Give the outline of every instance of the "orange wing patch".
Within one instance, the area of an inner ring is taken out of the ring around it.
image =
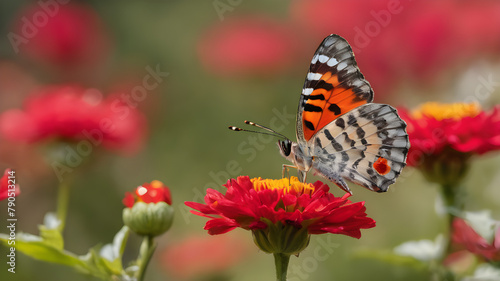
[[[355,108],[367,103],[367,100],[358,97],[351,88],[345,88],[339,85],[338,75],[326,71],[319,80],[311,94],[307,98],[302,116],[305,140],[309,141],[315,133],[334,120],[339,116]]]
[[[387,159],[383,158],[384,157],[379,157],[373,164],[373,168],[381,175],[385,175],[389,173],[391,169],[391,168],[388,163]]]

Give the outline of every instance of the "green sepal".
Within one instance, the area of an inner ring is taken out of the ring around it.
[[[275,224],[266,219],[261,219],[269,226],[264,229],[258,229],[252,230],[252,232],[255,244],[263,251],[267,253],[272,253],[274,254],[279,253],[289,255],[297,255],[309,245],[310,236],[306,227],[299,228],[291,225],[283,225],[280,221]]]
[[[140,235],[157,236],[162,234],[170,228],[173,222],[174,208],[165,202],[152,203],[136,202],[132,208],[125,208],[122,215],[124,224],[130,228],[134,232]]]

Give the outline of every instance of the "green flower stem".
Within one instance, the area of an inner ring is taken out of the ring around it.
[[[276,268],[276,273],[277,281],[286,281],[287,279],[287,271],[290,258],[290,255],[285,254],[281,253],[274,253],[275,264]]]
[[[154,237],[150,235],[146,235],[148,236],[144,236],[143,242],[142,242],[140,250],[139,265],[139,269],[137,272],[137,276],[136,276],[138,281],[142,281],[144,280],[145,272],[151,258],[152,257],[155,250],[156,246],[154,243]]]
[[[463,209],[463,202],[460,202],[458,196],[462,196],[461,192],[462,190],[461,185],[450,185],[442,184],[441,189],[442,195],[445,207],[446,207],[447,219],[447,235],[448,233],[447,241],[447,245],[445,249],[445,253],[444,258],[451,253],[452,249],[453,222],[455,218],[457,213],[460,213]]]
[[[70,186],[68,182],[66,181],[61,181],[58,188],[57,203],[57,217],[60,221],[59,231],[62,232],[64,229],[67,215],[69,200],[70,190]]]

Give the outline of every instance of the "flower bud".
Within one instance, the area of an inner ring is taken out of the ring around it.
[[[159,235],[167,231],[172,226],[174,209],[171,205],[171,198],[169,189],[159,181],[154,181],[150,184],[146,183],[136,188],[135,194],[127,193],[123,201],[124,205],[128,208],[123,209],[123,218],[124,224],[137,234],[155,236]]]

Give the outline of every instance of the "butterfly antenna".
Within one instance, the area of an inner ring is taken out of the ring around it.
[[[278,136],[282,137],[286,139],[288,139],[287,137],[280,133],[279,133],[272,129],[268,127],[258,124],[257,123],[245,120],[245,124],[246,124],[260,128],[270,132]]]
[[[265,132],[250,130],[248,130],[233,126],[229,126],[229,129],[235,131],[242,131],[255,133],[269,135],[276,137],[280,137],[285,139],[289,139],[287,137],[269,128],[250,121],[244,120],[245,124],[254,126],[269,132]]]

